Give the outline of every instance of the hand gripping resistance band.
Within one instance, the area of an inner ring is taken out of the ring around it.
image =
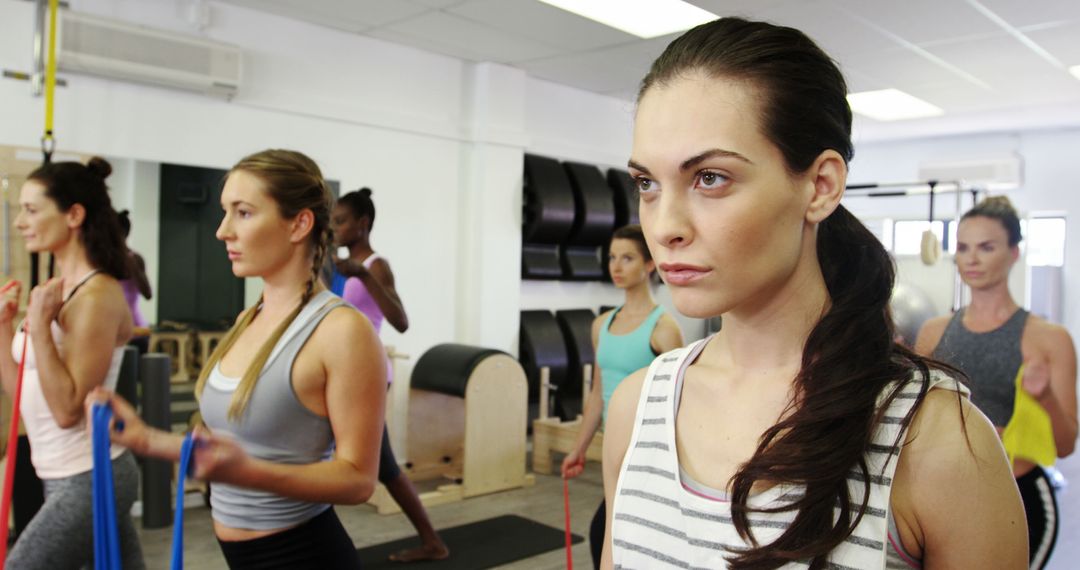
[[[92,478],[92,490],[94,557],[95,570],[122,570],[119,542],[114,484],[111,458],[110,423],[112,416],[112,408],[106,405],[94,404],[92,408],[92,455],[93,459]]]
[[[95,403],[92,409],[92,424],[93,464],[92,479],[93,493],[92,497],[93,509],[95,570],[122,570],[120,553],[113,477],[110,453],[109,424],[112,414],[111,407]],[[184,484],[191,462],[193,442],[190,432],[185,437],[181,447],[180,464],[180,476],[177,483],[176,508],[174,515],[174,525],[171,569],[183,570],[183,528]]]
[[[10,514],[13,487],[14,471],[16,460],[21,397],[27,350],[27,346],[30,342],[29,333],[24,333],[19,364],[17,381],[12,406],[12,416],[7,440],[6,461],[2,494],[0,501],[0,541],[0,570],[4,568],[7,553],[9,529],[8,523]],[[6,292],[19,283],[16,281],[12,281],[0,289],[0,293]]]

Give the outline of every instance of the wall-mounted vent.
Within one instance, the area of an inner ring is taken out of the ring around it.
[[[236,47],[174,32],[152,29],[132,24],[64,10],[61,14],[60,33],[58,37],[58,62],[61,70],[84,73],[103,77],[182,89],[227,98],[234,96],[240,87],[242,63],[242,51]]]
[[[1003,191],[1021,188],[1023,180],[1023,160],[1018,154],[1004,157],[959,161],[925,162],[920,164],[918,179],[923,180],[936,180],[944,182],[960,181],[966,186],[992,191]]]

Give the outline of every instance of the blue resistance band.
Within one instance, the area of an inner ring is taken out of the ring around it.
[[[176,506],[174,514],[174,521],[172,551],[172,570],[183,570],[183,548],[184,492],[185,482],[190,470],[192,451],[194,444],[192,435],[189,431],[182,442],[176,492]]]
[[[111,407],[94,403],[92,410],[92,493],[94,560],[96,570],[122,570],[119,543],[115,495],[113,479],[109,426],[112,415]]]

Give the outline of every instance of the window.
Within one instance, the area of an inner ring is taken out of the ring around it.
[[[898,220],[893,223],[892,242],[894,255],[919,255],[921,251],[922,235],[928,228],[937,236],[938,240],[944,240],[945,222],[939,220],[932,223],[924,220]]]
[[[1022,243],[1026,243],[1027,249],[1027,264],[1033,266],[1052,266],[1063,267],[1065,258],[1066,221],[1064,217],[1036,217],[1021,222],[1024,239]]]

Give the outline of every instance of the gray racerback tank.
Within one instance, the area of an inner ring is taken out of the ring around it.
[[[962,322],[965,309],[956,312],[950,321],[941,339],[933,353],[933,357],[957,367],[967,375],[970,381],[972,403],[984,413],[996,427],[1004,427],[1012,416],[1015,397],[1015,379],[1023,360],[1021,349],[1021,339],[1027,320],[1028,312],[1020,308],[1002,326],[986,333],[974,333],[965,328]]]
[[[260,375],[247,407],[239,421],[230,421],[226,415],[240,378],[225,378],[218,365],[213,369],[200,399],[200,409],[204,422],[215,432],[230,435],[251,456],[272,462],[290,464],[307,464],[330,459],[334,436],[328,418],[311,413],[298,399],[292,385],[291,370],[296,357],[321,321],[330,311],[346,304],[328,291],[323,291],[312,298],[286,330],[272,352]],[[323,512],[329,505],[306,502],[283,497],[269,492],[221,483],[211,483],[212,518],[230,527],[260,530],[271,530],[300,524]]]

